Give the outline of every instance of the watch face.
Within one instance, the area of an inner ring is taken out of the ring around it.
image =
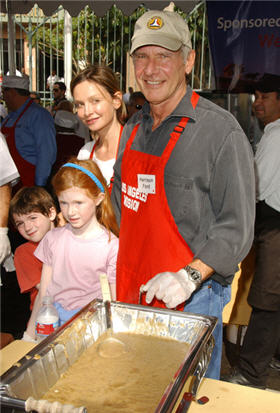
[[[202,279],[201,273],[199,271],[188,266],[187,267],[187,272],[188,272],[190,277],[194,282],[201,283]]]
[[[200,275],[197,271],[193,270],[192,269],[191,275],[190,273],[192,279],[195,281],[200,281]]]

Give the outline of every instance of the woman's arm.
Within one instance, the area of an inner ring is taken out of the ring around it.
[[[31,315],[28,324],[26,332],[30,337],[34,339],[35,337],[35,328],[37,316],[40,308],[42,304],[42,300],[43,298],[46,294],[47,288],[52,278],[52,267],[45,264],[43,264],[42,270],[42,274],[40,284],[39,291],[36,297]]]

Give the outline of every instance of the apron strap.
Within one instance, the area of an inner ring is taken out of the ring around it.
[[[188,117],[182,117],[180,121],[174,128],[171,134],[170,135],[170,139],[163,152],[162,157],[162,158],[167,159],[169,159],[170,155],[174,148],[181,135],[184,131],[189,119]],[[193,107],[194,110],[198,102],[200,96],[195,92],[193,92],[192,95],[191,99],[191,103]]]
[[[27,110],[33,102],[31,99],[30,100],[26,106],[17,118],[11,127],[15,127],[18,122],[23,115]],[[9,119],[8,115],[7,118],[2,124],[2,127],[4,127],[8,121]]]
[[[169,156],[180,136],[184,130],[189,119],[188,117],[182,117],[179,123],[175,126],[173,131],[170,136],[171,136],[171,138],[166,147],[163,153],[164,158],[166,154]],[[130,150],[132,144],[137,133],[140,123],[137,123],[133,129],[129,139],[126,145],[126,150]],[[192,94],[191,99],[191,103],[194,110],[196,106],[200,97],[197,93],[193,91]],[[169,148],[169,145],[171,145],[171,148]]]

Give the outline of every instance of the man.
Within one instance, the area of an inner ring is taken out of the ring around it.
[[[64,101],[67,101],[65,94],[66,92],[66,86],[64,82],[55,82],[54,85],[53,89],[54,101],[52,107],[52,112],[51,112],[53,116],[55,115],[57,108],[58,104]]]
[[[1,132],[0,135],[0,207],[0,264],[4,263],[6,258],[10,255],[11,249],[10,242],[8,236],[8,220],[9,208],[11,197],[11,185],[15,183],[19,179],[19,175],[16,167],[12,159],[5,141],[5,139]]]
[[[238,368],[233,370],[232,374],[224,379],[234,383],[260,388],[265,388],[268,375],[268,368],[274,356],[277,352],[277,348],[280,342],[280,261],[279,257],[280,245],[280,133],[280,82],[269,84],[268,80],[259,84],[255,92],[255,100],[253,104],[254,113],[264,126],[264,132],[257,149],[255,157],[255,164],[257,184],[257,197],[255,235],[256,259],[255,272],[248,297],[248,302],[252,307],[252,312],[240,354]],[[272,365],[279,370],[280,363],[274,360]]]
[[[131,87],[128,88],[128,92],[126,92],[123,96],[123,100],[126,105],[128,105],[129,101],[130,98],[133,92],[133,88]]]
[[[1,332],[0,349],[13,340],[13,335],[16,339],[21,337],[16,334],[26,325],[28,318],[24,316],[29,314],[29,298],[26,294],[22,295],[19,290],[13,260],[11,253],[11,246],[8,234],[8,216],[11,197],[11,188],[19,179],[19,174],[10,154],[3,135],[0,132],[0,254],[1,276],[0,280],[1,290]]]
[[[54,84],[54,83],[59,81],[59,78],[56,73],[56,70],[52,70],[51,74],[48,76],[46,85],[46,89],[51,91],[52,92]]]
[[[22,185],[29,186],[37,185],[41,187],[45,185],[50,174],[52,166],[56,159],[56,145],[54,121],[50,114],[42,107],[34,103],[29,96],[29,80],[23,77],[13,76],[4,76],[2,86],[3,98],[8,108],[9,113],[2,123],[1,131],[5,136],[12,157],[16,165],[20,175]]]
[[[246,255],[252,243],[254,216],[254,180],[252,152],[246,137],[236,120],[226,111],[193,93],[186,80],[194,65],[195,53],[191,48],[190,34],[186,23],[177,13],[157,10],[145,13],[136,23],[131,49],[138,86],[149,103],[129,120],[124,129],[118,158],[115,165],[115,180],[112,197],[118,219],[121,214],[120,233],[120,245],[117,269],[117,300],[137,303],[139,290],[143,283],[146,294],[146,302],[153,305],[184,309],[189,312],[207,314],[219,317],[219,323],[214,332],[216,343],[207,375],[213,378],[219,378],[222,348],[222,308],[230,300],[230,284],[237,269],[237,265]]]

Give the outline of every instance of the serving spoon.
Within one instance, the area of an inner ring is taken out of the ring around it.
[[[127,345],[120,340],[112,336],[112,324],[111,301],[111,296],[110,289],[107,276],[106,274],[100,274],[100,282],[105,310],[106,322],[106,333],[107,337],[105,338],[98,344],[97,351],[99,355],[105,358],[115,358],[120,356],[128,351]]]

